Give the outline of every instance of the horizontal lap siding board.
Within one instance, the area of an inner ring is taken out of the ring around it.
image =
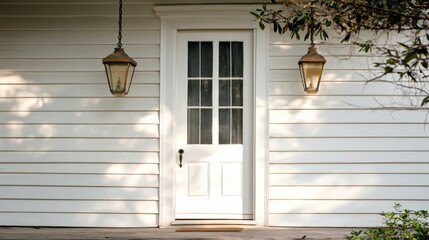
[[[323,87],[317,95],[319,96],[323,95],[330,96],[374,96],[389,96],[393,97],[403,95],[403,93],[400,88],[392,84],[388,83],[376,82],[365,84],[361,82],[327,82],[323,81]],[[306,95],[302,90],[302,84],[299,80],[295,82],[272,82],[270,85],[270,96],[300,96],[304,97]]]
[[[108,88],[102,58],[113,52],[117,41],[117,1],[44,1],[38,2],[21,0],[12,2],[0,0],[0,192],[0,225],[38,226],[99,227],[158,227],[159,199],[159,148],[160,20],[154,15],[152,3],[136,1],[124,4],[123,33],[124,50],[138,63],[129,95],[124,98],[112,97]]]
[[[111,226],[120,227],[150,227],[158,225],[158,214],[149,213],[145,214],[134,214],[110,213],[106,214],[100,213],[67,213],[63,212],[49,213],[39,213],[33,212],[13,213],[7,212],[5,213],[1,213],[2,217],[0,220],[0,225],[25,226],[44,226],[61,227],[65,226],[84,227],[92,226],[96,225],[98,227],[113,227]]]
[[[97,69],[96,71],[86,72],[79,72],[75,71],[65,72],[38,72],[30,71],[15,73],[7,70],[3,71],[0,68],[0,76],[2,80],[0,86],[7,85],[11,85],[11,87],[19,87],[16,85],[21,85],[32,86],[42,88],[51,85],[59,87],[64,84],[68,84],[65,86],[71,86],[78,85],[82,86],[91,85],[99,85],[99,89],[108,89],[107,82],[104,69]],[[159,71],[140,71],[137,68],[133,78],[133,86],[137,84],[137,86],[146,84],[150,85],[159,84],[160,74],[159,76]],[[130,91],[129,95],[137,91]],[[106,93],[104,96],[108,96]]]
[[[67,86],[61,85],[38,85],[8,84],[7,86],[3,86],[5,89],[3,97],[3,100],[13,98],[44,98],[44,96],[50,96],[47,98],[66,98],[64,97],[73,98],[103,98],[110,97],[105,94],[108,92],[107,80],[106,83],[98,84],[72,85]],[[138,97],[142,98],[159,97],[159,84],[132,84],[133,86],[132,91],[130,91],[128,97]]]
[[[397,202],[410,209],[429,209],[429,131],[426,126],[428,109],[408,105],[420,102],[423,96],[416,96],[410,93],[404,95],[403,89],[387,83],[366,81],[379,72],[370,63],[378,58],[358,52],[355,46],[340,44],[337,39],[316,46],[320,54],[324,55],[327,61],[319,91],[316,95],[307,95],[303,91],[298,68],[298,61],[307,51],[308,45],[295,39],[291,40],[287,34],[282,36],[271,32],[270,60],[269,117],[270,115],[269,133],[270,138],[268,199],[269,226],[330,227],[367,227],[381,224],[380,212],[392,210],[393,203]]]

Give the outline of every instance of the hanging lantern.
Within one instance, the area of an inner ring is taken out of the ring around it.
[[[301,78],[304,90],[306,92],[310,94],[314,94],[318,91],[323,70],[324,65],[326,61],[324,57],[318,54],[315,47],[312,46],[308,48],[308,53],[301,58],[298,64],[300,69]]]
[[[301,78],[303,86],[305,92],[310,94],[314,94],[318,92],[319,87],[324,65],[326,61],[325,58],[317,53],[314,42],[314,26],[315,28],[314,19],[314,10],[312,5],[310,8],[310,13],[311,21],[308,27],[310,28],[310,36],[311,44],[308,49],[308,53],[302,57],[298,63],[300,71]]]
[[[122,96],[128,94],[132,80],[134,72],[135,66],[138,64],[125,53],[123,48],[117,47],[112,54],[103,59],[103,63],[105,67],[108,82],[111,93],[116,96]]]
[[[131,84],[135,68],[137,63],[125,53],[121,43],[122,37],[122,0],[119,0],[119,22],[118,41],[117,48],[115,48],[114,52],[103,59],[103,64],[104,64],[108,82],[111,93],[116,96],[123,96],[128,94]]]

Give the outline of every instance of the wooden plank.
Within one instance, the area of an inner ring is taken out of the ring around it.
[[[16,200],[20,199],[25,200],[36,199],[43,200],[113,200],[143,201],[146,200],[158,200],[158,188],[127,188],[123,187],[119,188],[93,187],[43,187],[9,186],[1,186],[0,199],[7,200],[5,199]]]
[[[8,124],[6,125],[0,125],[0,136],[4,138],[79,138],[159,138],[159,128],[157,124],[115,125],[58,125],[42,124],[38,125]]]
[[[159,163],[159,152],[132,152],[128,151],[124,152],[109,152],[104,152],[0,152],[0,162],[3,163],[80,163],[78,162],[85,163]]]
[[[0,151],[76,151],[149,151],[159,151],[159,139],[0,139]]]
[[[127,0],[127,4],[131,3],[134,4],[174,4],[183,3],[191,4],[212,3],[213,5],[213,0],[188,0],[184,1],[180,0],[181,1],[175,0]],[[117,2],[113,0],[62,0],[60,4],[77,4],[81,5],[92,4],[117,4]],[[31,0],[20,0],[19,3],[23,5],[34,5],[35,3],[42,4],[47,4],[58,3],[58,1],[52,0],[41,0],[37,1]],[[254,5],[258,7],[261,2],[257,0],[235,0],[234,3],[253,3],[258,5]],[[11,3],[5,0],[0,0],[5,5]]]
[[[81,84],[101,84],[106,86],[102,88],[108,88],[106,76],[104,69],[97,69],[100,71],[90,72],[79,72],[75,71],[67,72],[20,72],[18,73],[10,71],[0,71],[0,85],[12,85],[16,84],[29,85],[40,85],[55,84],[59,85],[66,84],[64,85]],[[160,75],[159,71],[150,72],[143,72],[138,69],[134,74],[131,90],[134,86],[140,84],[158,84],[160,81]]]
[[[159,124],[159,115],[158,111],[119,112],[111,112],[107,111],[93,112],[84,112],[80,111],[64,112],[65,111],[41,112],[24,111],[16,112],[2,112],[0,115],[0,123],[5,124],[47,124]]]
[[[269,222],[270,226],[305,227],[367,227],[382,226],[382,219],[380,215],[376,214],[269,214]]]
[[[32,2],[32,3],[23,5],[22,1],[14,2],[10,4],[1,4],[0,13],[1,16],[51,16],[117,16],[117,3],[110,2],[106,2],[102,4],[98,3],[66,3],[56,4],[54,7],[55,11],[52,10],[52,7],[47,7],[46,4],[41,4],[38,2]],[[127,2],[123,7],[123,12],[128,16],[154,16],[155,14],[151,5],[145,5],[131,2]]]
[[[303,110],[270,110],[270,122],[275,124],[280,123],[354,123],[358,124],[365,123],[399,123],[414,123],[427,124],[427,109],[415,109],[390,109],[368,109],[350,109],[346,110],[342,109],[324,110],[313,109]]]
[[[106,83],[98,84],[85,84],[77,85],[79,84],[67,85],[26,85],[22,84],[14,85],[10,84],[4,87],[6,91],[3,91],[2,97],[15,98],[13,97],[20,98],[47,97],[55,97],[59,98],[64,97],[77,97],[84,98],[107,97],[111,96],[108,85],[106,80]],[[159,89],[159,84],[132,84],[129,93],[126,97],[159,97],[160,94]]]
[[[402,95],[409,93],[409,89],[402,88],[390,83],[374,82],[370,83],[360,82],[323,82],[317,94],[318,96],[325,95],[334,95],[349,96],[353,95],[366,96],[374,96],[385,95],[389,96]],[[303,89],[301,81],[294,82],[274,82],[270,83],[269,88],[269,92],[270,96],[294,96],[298,95],[303,97],[308,95],[303,91]]]
[[[17,31],[11,30],[1,30],[0,41],[4,44],[107,44],[111,47],[115,47],[118,31],[117,29],[107,30],[96,29],[90,30],[75,30],[69,29],[61,30],[63,29],[55,30],[38,30],[34,29],[32,30],[21,30]],[[130,44],[160,44],[160,29],[141,29],[137,30],[127,29],[126,34],[122,42],[126,48]],[[117,23],[111,27],[117,26]]]
[[[379,109],[393,107],[405,107],[414,108],[418,110],[420,109],[420,102],[424,97],[396,96],[378,96],[374,97],[366,96],[331,96],[309,95],[304,96],[274,96],[269,98],[269,105],[270,109],[360,109],[377,108]]]
[[[428,151],[427,147],[429,144],[429,138],[319,138],[321,139],[315,138],[275,138],[270,140],[270,150],[273,151],[365,151]]]
[[[375,58],[354,56],[350,57],[341,57],[325,56],[326,62],[324,66],[324,69],[334,70],[338,69],[345,70],[349,69],[350,70],[369,70],[376,69],[371,63],[382,60]],[[270,57],[270,70],[297,69],[298,71],[298,63],[301,57]]]
[[[428,152],[410,152],[406,151],[402,152],[397,151],[393,152],[370,152],[356,151],[354,152],[270,152],[269,156],[270,158],[270,163],[415,163],[417,162],[428,163]]]
[[[232,227],[181,227],[176,229],[176,232],[241,232],[243,229],[244,228]]]
[[[425,186],[429,186],[429,174],[269,174],[269,182],[270,186]]]
[[[61,173],[68,174],[99,174],[112,175],[119,174],[117,175],[126,174],[132,174],[136,175],[143,174],[159,174],[159,170],[158,164],[145,164],[147,163],[139,164],[135,163],[125,164],[121,163],[119,164],[107,163],[109,164],[99,163],[87,163],[89,164],[81,163],[39,163],[35,164],[31,163],[20,164],[12,163],[0,163],[0,173],[53,173],[57,174]]]
[[[107,55],[97,56],[93,59],[0,59],[0,63],[1,69],[10,72],[11,69],[15,72],[26,71],[46,71],[50,72],[61,71],[104,71],[104,67],[101,60],[113,51],[110,51],[105,54]],[[133,58],[137,63],[136,71],[159,71],[160,69],[159,62],[158,58],[145,59],[137,58]]]
[[[270,124],[270,137],[278,138],[281,137],[315,137],[313,136],[322,137],[429,137],[429,130],[424,124],[300,124],[294,123],[296,124]]]
[[[369,39],[373,39],[377,40],[381,44],[395,44],[399,41],[407,39],[409,39],[406,35],[411,33],[408,31],[401,31],[401,33],[392,32],[384,33],[380,32],[376,33],[372,31],[363,31],[358,34],[362,43]],[[271,44],[285,44],[302,45],[307,46],[310,44],[302,41],[302,39],[299,40],[295,38],[291,39],[289,34],[287,33],[283,35],[278,34],[273,31],[270,31],[270,40]],[[342,37],[345,35],[339,35],[337,31],[333,29],[327,29],[328,35],[331,37],[325,41],[321,40],[320,38],[316,37],[314,41],[317,47],[324,44],[341,44]],[[353,35],[352,39],[355,37]],[[303,34],[300,36],[303,37]]]
[[[99,58],[100,60],[113,52],[115,46],[104,44],[103,45],[99,44],[97,45],[93,44],[89,45],[79,44],[40,44],[30,45],[5,44],[0,46],[0,59],[19,59],[23,58],[36,59],[76,59],[74,58],[83,59],[90,59]],[[160,52],[160,46],[156,44],[151,45],[125,45],[126,54],[133,58],[159,58]]]
[[[359,46],[345,43],[341,44],[336,43],[328,44],[321,44],[316,46],[318,53],[324,57],[329,56],[340,56],[344,57],[359,56],[364,56],[369,57],[372,53],[359,52],[360,48]],[[290,56],[301,57],[308,52],[308,45],[294,44],[277,44],[273,45],[270,45],[270,56],[274,57],[281,56]]]
[[[117,213],[124,214],[158,214],[158,201],[80,201],[58,200],[53,201],[45,200],[0,200],[0,213],[24,212],[43,213],[82,213],[113,214]]]
[[[115,30],[117,27],[117,16],[70,16],[58,17],[40,16],[10,17],[0,16],[0,29],[5,30],[79,30]],[[124,31],[128,31],[128,29],[160,29],[160,19],[154,16],[125,16],[123,18],[123,27]]]
[[[85,214],[63,213],[34,213],[30,212],[28,213],[2,213],[2,218],[0,218],[0,225],[7,226],[40,226],[63,227],[68,227],[72,226],[77,227],[158,227],[158,214]]]
[[[80,186],[85,187],[136,187],[155,188],[159,186],[158,175],[104,175],[62,174],[6,174],[2,173],[0,176],[0,182],[1,186],[53,186],[63,187],[64,186],[76,187]]]
[[[393,201],[408,200],[429,200],[429,187],[354,187],[350,186],[344,187],[305,187],[301,186],[293,187],[275,187],[271,186],[269,190],[269,198],[272,199],[298,200],[305,199],[315,199],[347,200],[389,200]]]
[[[380,70],[376,70],[368,71],[368,69],[361,70],[357,69],[351,71],[347,69],[324,69],[322,77],[322,83],[321,88],[323,87],[323,83],[335,81],[336,82],[365,82],[370,79],[376,76],[376,74],[381,73]],[[300,74],[298,68],[294,69],[276,69],[270,70],[270,81],[275,82],[301,82]]]
[[[107,90],[106,92],[107,98],[60,98],[40,97],[9,99],[11,98],[0,98],[0,111],[150,111],[159,110],[159,98],[155,97],[151,98],[120,98],[112,96]]]
[[[321,164],[323,163],[315,164],[270,164],[269,169],[270,173],[337,173],[353,173],[351,174],[360,173],[416,173],[429,174],[429,162],[424,163],[416,163],[390,164],[386,163],[364,164]]]
[[[367,200],[363,201],[349,200],[269,200],[269,212],[272,214],[279,214],[283,213],[292,214],[364,214],[379,214],[383,212],[389,212],[393,211],[393,206],[395,202],[391,201],[379,201]],[[405,209],[414,209],[418,210],[422,209],[426,209],[429,204],[429,201],[398,201],[403,207]]]

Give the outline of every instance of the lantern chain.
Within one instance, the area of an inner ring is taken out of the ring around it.
[[[315,46],[314,41],[314,10],[312,6],[311,5],[310,12],[311,17],[310,28],[310,33],[311,47],[314,47]]]
[[[119,19],[118,26],[119,24],[118,37],[118,42],[117,47],[120,48],[122,47],[122,42],[121,44],[122,38],[122,0],[119,0]]]

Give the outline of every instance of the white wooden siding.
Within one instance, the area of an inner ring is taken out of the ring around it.
[[[299,58],[307,52],[308,45],[289,38],[287,34],[282,37],[272,32],[270,51],[270,150],[269,183],[269,225],[274,226],[290,226],[353,227],[381,225],[381,211],[391,211],[394,202],[402,203],[405,208],[416,209],[429,209],[429,130],[426,126],[428,109],[414,108],[402,108],[412,101],[418,101],[411,95],[403,97],[402,92],[393,85],[384,83],[366,83],[366,79],[371,77],[377,70],[370,64],[375,58],[358,52],[356,48],[349,45],[339,45],[337,39],[316,46],[320,54],[324,55],[327,60],[319,92],[315,95],[307,95],[303,92],[297,65]]]
[[[101,60],[113,51],[117,41],[117,1],[23,1],[0,1],[0,195],[0,225],[107,227],[154,227],[158,225],[159,159],[159,90],[160,20],[153,14],[153,3],[134,1],[124,3],[123,40],[125,51],[138,62],[129,96],[125,98],[115,98],[109,92]]]

